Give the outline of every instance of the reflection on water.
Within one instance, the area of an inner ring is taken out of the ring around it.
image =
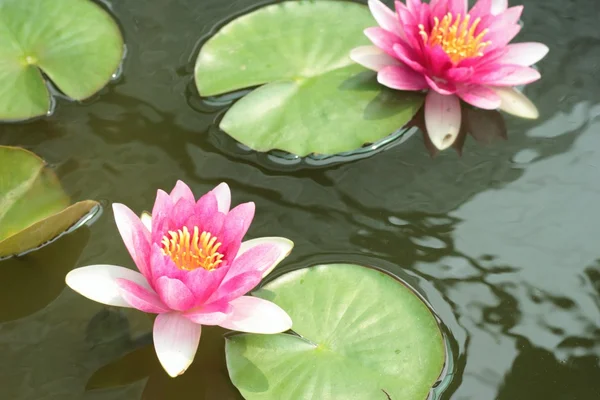
[[[124,29],[129,51],[120,80],[84,105],[60,101],[53,117],[26,123],[0,126],[0,144],[25,146],[55,165],[67,191],[77,200],[86,198],[125,203],[138,212],[150,208],[157,188],[171,188],[177,178],[189,182],[197,193],[205,192],[224,179],[232,186],[236,202],[256,201],[257,214],[248,236],[284,236],[296,241],[296,247],[279,271],[330,261],[344,261],[379,266],[406,280],[426,297],[450,332],[456,376],[441,399],[600,399],[600,201],[600,80],[596,77],[600,58],[600,34],[596,28],[599,17],[595,0],[527,1],[524,16],[525,27],[518,41],[544,41],[552,50],[540,66],[543,79],[527,88],[527,95],[541,108],[538,122],[506,118],[509,138],[484,147],[467,140],[462,158],[450,151],[431,159],[418,134],[399,145],[366,159],[326,167],[296,170],[275,165],[264,156],[243,152],[214,126],[222,106],[194,109],[188,103],[193,63],[190,58],[199,40],[216,24],[260,2],[252,0],[223,1],[215,0],[108,1]],[[23,314],[6,317],[0,325],[0,383],[10,399],[138,399],[173,389],[178,399],[199,398],[193,384],[160,376],[145,345],[152,321],[135,311],[107,309],[66,290],[60,294],[61,286]],[[77,264],[110,263],[133,266],[115,229],[109,207],[89,231],[90,238]],[[126,354],[146,360],[141,372],[125,382],[93,386],[96,371],[113,371],[112,378],[129,370]],[[38,259],[37,265],[59,265],[67,251],[76,259],[77,248],[59,252],[53,249],[68,237],[48,247],[47,259]],[[186,379],[202,379],[204,367]]]

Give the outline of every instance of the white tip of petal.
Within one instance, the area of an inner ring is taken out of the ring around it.
[[[458,97],[454,95],[442,95],[432,90],[430,90],[426,97],[425,106],[425,124],[429,138],[436,148],[440,150],[444,150],[452,145],[456,139],[460,130],[461,122],[461,110],[460,101]]]
[[[263,278],[267,276],[280,262],[290,254],[295,244],[290,240],[286,238],[280,237],[262,237],[242,242],[236,258],[247,251],[257,246],[264,244],[269,244],[275,246],[279,249],[280,253],[279,257],[275,260],[271,267],[263,272]]]
[[[218,211],[222,213],[228,213],[230,208],[231,202],[231,192],[229,187],[226,182],[221,183],[212,190],[212,193],[216,196],[218,205]]]
[[[368,5],[371,13],[379,25],[379,26],[388,31],[393,33],[398,34],[403,31],[400,26],[399,19],[395,12],[389,8],[379,0],[369,0]]]
[[[492,0],[491,14],[494,15],[498,15],[505,11],[508,7],[508,0]]]
[[[286,312],[274,303],[260,298],[249,296],[243,296],[229,302],[233,309],[229,317],[219,326],[229,329],[242,332],[265,334],[274,334],[283,332],[292,328],[292,320]]]
[[[151,214],[147,213],[148,212],[143,212],[140,217],[140,219],[141,221],[148,230],[150,232],[152,232],[152,218]]]
[[[143,287],[150,288],[144,276],[138,272],[124,267],[112,265],[94,265],[75,269],[67,274],[65,279],[66,283],[71,289],[92,300],[107,305],[125,307],[131,307],[121,296],[119,287],[116,282],[117,279],[126,279],[138,284]]]
[[[519,117],[529,119],[536,119],[540,116],[536,106],[522,93],[514,88],[506,87],[497,87],[493,89],[501,99],[500,110]]]
[[[181,375],[186,371],[193,361],[199,344],[201,332],[201,326],[192,322],[178,313],[167,313],[158,315],[154,323],[153,334],[154,345],[157,356],[161,364],[170,377],[175,377]]]
[[[375,46],[361,46],[351,50],[350,57],[353,61],[367,68],[375,71],[379,71],[383,68],[390,65],[400,65],[400,62],[387,54]]]

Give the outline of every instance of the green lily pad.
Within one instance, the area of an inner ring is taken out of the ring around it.
[[[275,302],[288,312],[293,321],[293,329],[299,336],[290,334],[266,335],[243,334],[230,336],[226,343],[227,366],[233,382],[247,400],[286,399],[352,400],[377,399],[425,399],[442,372],[445,360],[445,347],[443,337],[435,317],[415,293],[391,276],[377,270],[349,264],[331,264],[312,267],[288,273],[267,284],[253,295]]]
[[[362,30],[376,24],[367,7],[356,3],[337,1],[294,1],[270,5],[236,19],[224,27],[207,42],[200,51],[195,68],[195,81],[201,96],[212,96],[254,86],[263,85],[235,103],[225,115],[220,124],[221,129],[240,142],[257,151],[277,149],[303,156],[313,153],[332,154],[354,150],[366,144],[375,142],[391,134],[411,119],[423,102],[423,95],[390,90],[377,83],[375,73],[353,63],[349,56],[351,49],[369,43]]]
[[[68,230],[90,218],[100,206],[97,202],[89,200],[79,202],[70,206],[70,199],[64,192],[56,176],[46,165],[44,161],[29,151],[19,148],[0,146],[0,221],[0,258],[17,255],[38,247],[55,239]]]
[[[0,120],[20,120],[45,115],[51,107],[51,97],[42,72],[65,94],[72,99],[81,100],[91,96],[105,86],[117,69],[123,56],[123,41],[118,26],[109,14],[92,1],[86,0],[1,0],[0,5]]]

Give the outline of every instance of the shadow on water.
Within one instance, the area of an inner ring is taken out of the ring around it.
[[[533,122],[507,117],[508,140],[482,147],[467,138],[462,157],[446,151],[431,159],[418,134],[398,146],[366,159],[319,168],[292,170],[274,164],[267,157],[242,151],[233,140],[219,132],[214,123],[225,107],[217,104],[200,112],[189,107],[193,54],[200,38],[241,10],[256,6],[253,0],[227,2],[179,0],[109,2],[125,33],[129,51],[121,80],[84,105],[60,101],[52,118],[0,126],[0,144],[26,146],[54,165],[67,191],[76,199],[95,198],[105,204],[122,201],[138,212],[150,208],[157,188],[170,188],[178,178],[187,181],[199,195],[224,180],[233,188],[234,202],[256,201],[257,214],[248,236],[286,236],[297,244],[280,272],[327,261],[346,261],[378,266],[404,279],[426,297],[449,331],[455,356],[455,375],[441,399],[590,399],[600,397],[600,268],[598,249],[600,230],[598,173],[600,166],[600,82],[597,77],[600,41],[595,0],[526,2],[524,18],[525,28],[517,40],[548,42],[552,52],[540,65],[543,79],[525,90],[541,110],[541,119]],[[160,393],[173,393],[179,398],[197,395],[196,380],[228,382],[219,355],[221,332],[209,329],[196,365],[183,379],[169,380],[159,367],[147,343],[152,321],[131,310],[110,310],[61,289],[28,311],[8,318],[0,326],[0,384],[13,399],[154,399]],[[109,206],[106,214],[89,229],[90,239],[77,264],[108,263],[133,266],[116,232]],[[36,264],[63,262],[62,254],[50,254]],[[90,379],[97,370],[106,375],[105,386]],[[56,253],[57,242],[43,251]],[[207,375],[213,361],[218,367]]]

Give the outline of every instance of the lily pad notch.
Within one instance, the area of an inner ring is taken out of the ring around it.
[[[446,365],[447,347],[437,319],[417,294],[395,277],[376,269],[350,264],[330,264],[310,267],[285,274],[273,280],[252,294],[272,301],[284,309],[292,318],[295,335],[286,333],[273,335],[235,334],[227,337],[226,344],[227,367],[233,383],[247,400],[315,398],[320,400],[409,399],[426,399],[441,376]]]
[[[124,54],[124,43],[118,24],[101,6],[89,0],[2,0],[0,4],[0,120],[17,121],[45,115],[52,111],[53,98],[45,78],[69,98],[80,101],[90,97],[104,87],[118,70]]]
[[[266,6],[236,19],[223,27],[202,46],[195,67],[195,82],[200,95],[205,97],[223,94],[246,88],[259,87],[235,103],[226,113],[220,123],[220,128],[239,142],[256,151],[264,152],[277,149],[301,156],[312,154],[330,155],[356,150],[367,144],[374,143],[397,131],[408,122],[422,105],[422,94],[395,91],[378,84],[374,73],[353,62],[349,56],[351,49],[369,43],[362,31],[375,23],[367,7],[353,2],[324,0],[320,1],[287,1]]]
[[[86,200],[70,205],[70,199],[64,192],[54,172],[48,168],[45,162],[33,153],[21,148],[0,146],[0,159],[5,168],[0,169],[0,259],[22,254],[39,248],[91,221],[99,214],[101,207],[97,201]]]

